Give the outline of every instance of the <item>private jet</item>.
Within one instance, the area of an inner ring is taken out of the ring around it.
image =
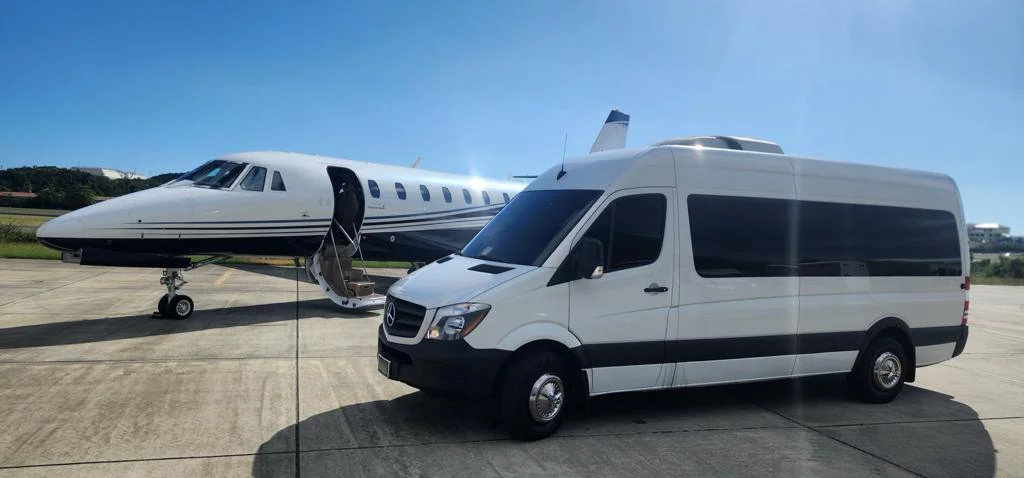
[[[100,202],[52,219],[37,230],[37,239],[44,245],[62,252],[62,260],[83,265],[163,268],[160,282],[168,291],[158,302],[156,316],[183,319],[190,317],[196,304],[189,296],[178,293],[186,283],[183,273],[237,255],[304,257],[307,279],[318,284],[332,302],[345,309],[362,309],[383,306],[386,297],[376,293],[366,274],[365,260],[381,260],[426,263],[460,250],[486,223],[526,185],[522,181],[490,179],[418,169],[419,159],[412,168],[287,152],[247,152],[218,157],[161,186]],[[612,109],[590,152],[624,148],[630,116]],[[363,268],[353,267],[356,258],[363,262]],[[212,256],[196,261],[190,256]]]

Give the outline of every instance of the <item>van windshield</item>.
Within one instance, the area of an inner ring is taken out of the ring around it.
[[[542,264],[593,203],[601,194],[601,190],[538,190],[523,192],[515,196],[462,250],[462,255],[479,259],[514,264],[538,266]]]
[[[242,171],[246,168],[247,163],[229,161],[225,160],[212,160],[173,181],[175,182],[187,180],[193,181],[193,185],[217,188],[229,188]]]

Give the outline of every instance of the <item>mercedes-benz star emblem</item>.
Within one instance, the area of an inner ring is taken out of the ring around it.
[[[389,328],[394,326],[395,320],[396,309],[393,302],[389,302],[386,307],[385,320]]]

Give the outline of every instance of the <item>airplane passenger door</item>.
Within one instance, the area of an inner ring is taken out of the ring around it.
[[[618,391],[660,388],[670,380],[671,370],[666,370],[666,332],[673,293],[673,273],[675,257],[675,209],[674,188],[632,188],[609,196],[598,213],[576,239],[578,245],[583,239],[599,240],[603,246],[604,272],[600,278],[580,278],[570,282],[570,330],[581,340],[592,373],[591,389],[594,394]]]

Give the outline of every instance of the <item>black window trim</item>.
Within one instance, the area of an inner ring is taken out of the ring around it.
[[[463,193],[463,197],[466,204],[471,204],[473,203],[471,191],[470,193],[469,189],[464,188],[462,189]]]
[[[380,198],[381,192],[380,188],[377,182],[372,179],[368,179],[367,183],[367,187],[369,191],[372,198]]]
[[[399,200],[407,200],[407,190],[401,182],[396,182],[394,183],[396,195]]]
[[[421,194],[421,198],[422,198],[424,202],[430,202],[431,200],[431,195],[429,189],[426,185],[421,184],[420,183],[419,188]]]
[[[453,202],[453,198],[450,191],[448,187],[446,187],[442,186],[442,194],[446,203],[451,203]]]

